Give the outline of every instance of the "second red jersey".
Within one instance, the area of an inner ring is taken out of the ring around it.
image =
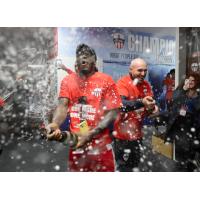
[[[163,82],[164,84],[165,86],[166,84],[166,98],[167,100],[171,100],[173,95],[173,92],[175,88],[175,80],[174,80],[171,78],[165,78]]]
[[[119,139],[126,140],[134,140],[141,139],[143,135],[142,131],[141,130],[142,126],[142,122],[145,116],[146,111],[144,107],[141,108],[133,111],[132,111],[124,113],[120,113],[114,125],[114,137]],[[121,96],[125,96],[128,100],[135,100],[143,98],[146,96],[153,96],[153,95],[150,84],[146,81],[145,80],[141,83],[136,85],[134,85],[132,80],[129,75],[122,77],[117,83],[117,85],[118,91]]]

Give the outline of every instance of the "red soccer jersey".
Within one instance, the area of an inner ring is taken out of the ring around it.
[[[167,78],[169,77],[165,78],[163,82],[164,84],[165,86],[166,84],[166,98],[167,100],[171,100],[173,95],[173,92],[175,88],[175,80],[174,80],[171,78]]]
[[[76,133],[80,132],[79,124],[80,124],[82,118],[86,119],[88,124],[90,128],[94,128],[103,117],[106,111],[117,108],[121,107],[121,99],[119,95],[115,84],[111,77],[103,73],[99,72],[95,72],[94,74],[85,80],[82,79],[75,73],[69,75],[64,78],[61,84],[60,95],[58,96],[67,98],[71,101],[69,103],[70,125],[70,129],[72,133]],[[106,144],[111,143],[111,139],[109,135],[109,129],[107,128],[100,134],[95,137],[87,146],[92,145],[94,151],[94,147],[101,148],[105,148]],[[86,104],[84,105],[79,103],[78,101],[82,96],[86,97]]]
[[[120,113],[117,120],[115,121],[114,128],[114,137],[124,140],[131,140],[129,141],[136,140],[142,138],[143,134],[141,130],[142,126],[142,122],[145,116],[146,111],[144,107],[141,108],[133,111],[132,111],[124,113]],[[144,80],[142,83],[135,85],[131,82],[133,82],[129,75],[126,76],[122,77],[117,83],[117,87],[120,95],[122,96],[126,96],[128,101],[129,100],[133,100],[133,101],[138,99],[143,98],[146,96],[153,96],[152,92],[151,87],[148,82]]]

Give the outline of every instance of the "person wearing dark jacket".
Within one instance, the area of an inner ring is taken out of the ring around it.
[[[177,87],[173,94],[173,103],[172,110],[169,114],[169,120],[167,126],[166,141],[175,141],[175,160],[178,161],[178,165],[181,171],[194,171],[196,167],[195,166],[195,156],[198,151],[199,153],[199,135],[198,130],[199,126],[199,122],[200,98],[200,78],[198,74],[194,73],[190,73],[186,78],[184,82]]]

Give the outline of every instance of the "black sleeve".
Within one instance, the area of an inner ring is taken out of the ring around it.
[[[173,101],[177,101],[182,99],[185,98],[186,94],[186,91],[182,89],[176,89],[173,93]]]
[[[121,107],[121,111],[123,112],[127,112],[139,109],[139,108],[144,107],[144,104],[143,104],[141,99],[133,100],[127,100],[127,97],[123,96],[121,96],[123,106]]]

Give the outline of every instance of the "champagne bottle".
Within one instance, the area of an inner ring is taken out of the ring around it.
[[[70,133],[72,132],[67,131],[63,131],[62,133],[61,131],[62,137],[60,141],[61,142],[68,145],[72,148],[76,146],[77,146],[78,142],[78,136],[74,134]]]

